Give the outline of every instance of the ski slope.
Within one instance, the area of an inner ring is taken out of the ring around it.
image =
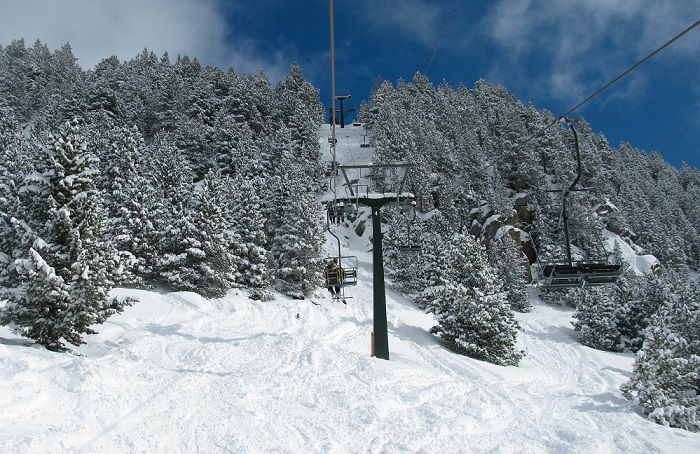
[[[623,398],[619,388],[632,375],[633,355],[601,352],[580,345],[571,325],[572,309],[542,304],[532,288],[532,313],[516,314],[522,325],[518,345],[528,353],[518,367],[500,367],[457,355],[441,347],[428,332],[434,321],[402,296],[388,290],[387,298],[390,362],[369,356],[372,325],[371,257],[367,234],[358,239],[347,226],[334,227],[349,255],[359,256],[359,285],[349,291],[348,305],[331,301],[326,291],[319,291],[318,306],[307,300],[294,300],[278,294],[273,302],[251,301],[243,291],[232,290],[224,298],[207,300],[191,292],[165,293],[118,289],[114,292],[138,297],[141,301],[103,324],[74,355],[51,353],[0,328],[0,453],[483,453],[700,453],[700,435],[652,424]],[[354,159],[352,143],[362,143],[362,128],[348,129],[344,137],[339,133],[338,156],[346,140],[348,157]],[[332,255],[337,245],[327,243],[327,252]]]

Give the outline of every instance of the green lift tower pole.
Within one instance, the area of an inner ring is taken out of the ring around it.
[[[374,334],[373,343],[374,356],[381,359],[389,360],[388,331],[384,270],[383,259],[383,250],[381,224],[381,207],[390,203],[396,203],[396,197],[367,198],[359,197],[356,201],[360,204],[371,208],[371,212],[373,231],[372,241],[373,255],[373,330]]]
[[[396,198],[383,199],[364,199],[359,203],[371,207],[372,213],[373,237],[373,308],[374,356],[381,359],[389,360],[388,331],[383,256],[382,234],[381,227],[381,206],[390,203],[396,203]]]
[[[373,235],[373,318],[374,336],[373,343],[374,357],[389,360],[388,333],[385,281],[383,259],[383,247],[381,223],[381,206],[413,198],[412,194],[402,194],[408,168],[413,167],[413,164],[395,163],[396,164],[372,165],[350,165],[338,166],[342,173],[351,196],[350,203],[354,202],[371,208]],[[398,185],[396,193],[392,194],[368,194],[364,197],[355,193],[347,173],[348,169],[383,169],[396,170],[402,168],[406,170]]]

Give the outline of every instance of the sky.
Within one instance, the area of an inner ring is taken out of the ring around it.
[[[503,0],[481,1],[429,0],[358,0],[334,2],[336,95],[353,95],[352,102],[357,109],[380,78],[395,83],[400,79],[411,81],[416,72],[426,73],[435,86],[445,81],[456,89],[461,83],[471,89],[478,79],[502,85],[522,102],[561,116],[700,19],[700,0],[679,0],[659,2],[592,0],[577,3],[566,0]],[[0,0],[0,46],[22,37],[29,47],[38,39],[55,51],[68,41],[83,68],[91,68],[102,59],[115,55],[125,62],[146,48],[158,54],[185,55],[224,69],[232,66],[238,73],[251,74],[264,70],[274,83],[289,73],[290,64],[299,63],[306,78],[321,91],[321,100],[331,106],[329,1],[322,0],[268,0],[261,2],[238,0],[30,0],[24,1]],[[643,151],[659,151],[676,168],[683,162],[700,169],[700,84],[696,83],[700,69],[700,25],[570,116],[583,116],[596,132],[602,132],[614,148],[624,141]]]

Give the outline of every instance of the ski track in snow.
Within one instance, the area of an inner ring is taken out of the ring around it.
[[[82,356],[53,353],[34,347],[0,327],[0,453],[437,453],[683,453],[700,452],[700,435],[652,424],[625,400],[618,388],[630,378],[634,356],[596,351],[578,344],[571,323],[573,309],[542,304],[532,288],[533,312],[516,315],[522,324],[518,345],[528,352],[518,367],[501,367],[467,358],[444,349],[428,331],[435,322],[400,295],[388,289],[387,302],[390,362],[369,356],[372,327],[372,265],[366,235],[343,241],[359,261],[359,284],[347,290],[351,298],[346,306],[322,292],[316,300],[320,305],[281,296],[270,302],[253,301],[234,289],[225,298],[207,300],[193,293],[159,293],[120,289],[115,292],[140,297],[140,302],[98,327],[99,334],[86,337],[87,344],[77,349]],[[329,240],[326,253],[333,256],[337,246]],[[345,133],[361,141],[360,128]],[[351,237],[349,228],[334,227],[338,232]]]

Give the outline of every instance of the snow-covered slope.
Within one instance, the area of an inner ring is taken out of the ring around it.
[[[112,318],[78,351],[85,356],[58,354],[25,345],[3,330],[0,348],[0,452],[14,453],[111,452],[175,453],[262,452],[304,453],[315,452],[414,452],[437,453],[474,452],[636,452],[691,453],[700,450],[700,435],[648,423],[622,396],[618,387],[630,377],[633,356],[599,352],[578,344],[570,326],[571,310],[543,305],[533,297],[534,312],[519,316],[523,326],[519,342],[529,353],[519,367],[498,367],[447,352],[427,332],[433,321],[399,296],[388,293],[390,362],[370,357],[371,293],[366,285],[358,287],[347,307],[324,299],[320,306],[279,296],[274,302],[255,302],[233,291],[225,298],[209,301],[191,293],[162,294],[120,290],[142,298],[139,304]]]
[[[414,453],[500,452],[505,453],[700,453],[700,435],[664,427],[649,422],[624,399],[618,387],[630,378],[634,356],[602,352],[579,345],[571,325],[572,309],[545,305],[532,293],[533,312],[517,315],[523,327],[518,342],[528,353],[518,367],[499,367],[447,352],[427,331],[434,322],[407,300],[390,290],[387,295],[390,361],[369,357],[372,322],[371,258],[365,237],[358,239],[346,227],[335,227],[348,253],[359,256],[359,281],[345,307],[320,292],[317,305],[281,296],[270,302],[250,301],[243,292],[231,291],[225,298],[208,300],[192,293],[159,293],[121,289],[116,292],[137,296],[141,301],[97,328],[100,334],[86,337],[87,344],[77,349],[81,356],[48,352],[0,328],[0,447],[1,453]]]

